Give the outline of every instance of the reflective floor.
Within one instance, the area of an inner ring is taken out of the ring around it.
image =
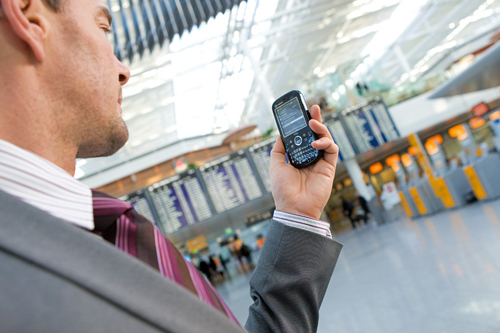
[[[444,332],[471,332],[475,333],[490,332],[500,332],[500,200],[487,203],[478,203],[456,210],[414,220],[404,219],[378,227],[370,225],[335,236],[344,246],[322,306],[318,332]],[[245,322],[251,301],[248,288],[249,276],[239,276],[217,288],[241,323]]]

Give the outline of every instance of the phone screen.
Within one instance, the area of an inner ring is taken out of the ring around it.
[[[295,97],[277,108],[276,112],[278,116],[283,133],[283,137],[287,137],[295,132],[296,132],[307,126],[307,124],[297,97]]]

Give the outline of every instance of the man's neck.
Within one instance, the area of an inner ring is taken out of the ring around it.
[[[75,171],[75,164],[77,149],[70,144],[59,134],[60,130],[56,124],[50,122],[51,116],[48,112],[49,108],[45,106],[43,100],[37,101],[31,100],[26,96],[34,96],[38,94],[29,94],[23,95],[11,90],[7,87],[4,91],[0,90],[0,99],[3,103],[0,106],[0,139],[1,139],[40,156],[58,166],[73,176]],[[24,91],[30,91],[28,86],[23,92]]]

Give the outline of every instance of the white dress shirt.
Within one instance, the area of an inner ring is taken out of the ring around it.
[[[89,187],[75,179],[65,171],[54,164],[35,154],[20,148],[8,142],[0,140],[0,189],[52,215],[89,230],[94,230],[92,193]],[[288,226],[316,233],[332,239],[329,223],[303,216],[279,211],[275,211],[273,219]]]
[[[92,195],[91,188],[78,181],[58,166],[35,154],[20,148],[6,141],[0,140],[0,189],[52,215],[89,230],[94,230]]]

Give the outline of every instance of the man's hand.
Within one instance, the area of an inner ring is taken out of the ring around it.
[[[270,173],[272,192],[276,205],[276,209],[285,212],[298,214],[314,218],[318,220],[331,194],[338,158],[339,148],[334,142],[330,133],[326,126],[322,124],[319,106],[315,105],[309,110],[312,118],[308,124],[311,128],[320,138],[312,143],[312,147],[319,150],[324,150],[324,157],[313,165],[303,169],[297,169],[290,164],[287,165],[285,159],[286,153],[280,136],[277,141],[271,153],[271,160]]]

